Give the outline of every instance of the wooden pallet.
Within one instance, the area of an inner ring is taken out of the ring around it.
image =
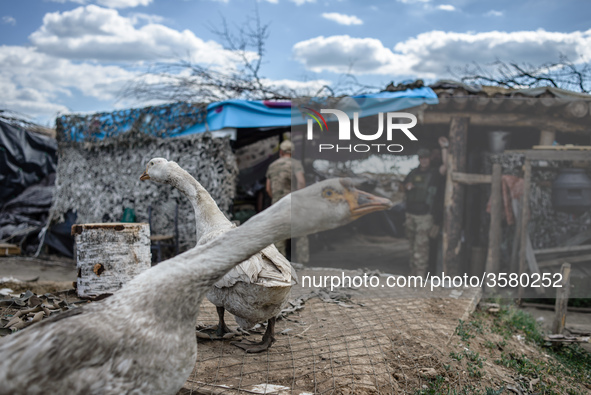
[[[11,244],[0,244],[0,256],[5,256],[20,255],[21,253],[21,249],[17,245]]]
[[[558,145],[554,146],[540,145],[533,146],[533,149],[538,150],[556,150],[560,151],[569,150],[586,151],[590,151],[591,150],[591,146],[577,146],[570,144],[566,144],[568,145]]]

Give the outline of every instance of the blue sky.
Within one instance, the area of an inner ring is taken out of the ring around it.
[[[562,53],[574,61],[588,61],[591,57],[591,1],[559,1],[399,0],[380,1],[326,0],[35,0],[3,1],[0,10],[0,108],[23,113],[44,124],[52,125],[56,115],[62,113],[106,111],[143,104],[117,98],[121,87],[141,69],[155,62],[171,61],[187,55],[213,68],[232,68],[236,61],[236,55],[225,49],[211,29],[224,18],[231,24],[242,24],[257,6],[262,21],[270,23],[270,34],[261,74],[268,84],[285,86],[311,94],[324,84],[336,87],[345,73],[352,73],[360,82],[374,86],[384,86],[391,81],[422,78],[428,81],[450,77],[449,71],[473,62],[488,64],[498,59],[536,64],[557,60]]]

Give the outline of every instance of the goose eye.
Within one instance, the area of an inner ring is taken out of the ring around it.
[[[332,196],[334,192],[332,189],[324,189],[322,193],[323,197],[327,197],[327,198]]]
[[[154,162],[150,162],[150,166],[153,166],[154,164]]]

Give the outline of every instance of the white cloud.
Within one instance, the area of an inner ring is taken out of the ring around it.
[[[353,15],[347,15],[334,12],[330,13],[323,13],[322,16],[324,18],[335,22],[342,25],[359,25],[363,24],[363,21],[357,17]]]
[[[144,21],[147,23],[151,24],[160,23],[164,22],[167,19],[163,17],[162,16],[153,14],[137,13],[133,13],[129,15],[129,17],[133,25],[136,25],[142,21]]]
[[[235,54],[226,50],[219,44],[213,41],[206,42],[196,36],[190,30],[178,31],[157,23],[149,23],[136,28],[137,16],[129,18],[120,15],[117,10],[102,8],[92,4],[69,11],[49,13],[44,16],[42,26],[28,37],[38,50],[47,54],[70,59],[108,61],[149,61],[185,57],[189,54],[197,61],[207,64],[230,64],[235,58]]]
[[[345,36],[318,37],[295,44],[292,50],[294,58],[304,64],[307,69],[317,72],[328,71],[337,73],[411,75],[427,78],[440,78],[448,74],[449,68],[462,67],[474,61],[482,65],[489,64],[499,59],[523,63],[540,64],[558,59],[561,53],[573,60],[591,60],[591,30],[565,33],[538,31],[463,33],[433,31],[424,33],[396,44],[392,50],[384,46],[380,40],[373,38],[356,38]]]
[[[405,57],[394,54],[391,50],[383,46],[380,40],[372,38],[354,38],[347,35],[342,36],[318,37],[295,44],[292,50],[294,58],[304,64],[307,69],[317,72],[326,70],[338,73],[345,73],[350,72],[358,74],[371,73],[379,73],[383,67],[389,67],[398,64],[402,69],[404,64],[399,64]]]
[[[49,0],[49,1],[63,4],[69,2],[71,2],[79,4],[87,4],[89,0]]]
[[[456,9],[453,5],[443,4],[444,5],[439,5],[438,4],[437,9],[445,11],[455,11]]]
[[[4,87],[0,100],[0,107],[51,120],[58,112],[68,112],[68,109],[59,98],[70,97],[80,92],[85,96],[107,101],[114,101],[122,85],[133,77],[132,73],[116,66],[104,66],[84,63],[77,64],[64,59],[60,59],[41,53],[30,47],[6,46],[0,46],[0,62],[3,66],[0,70],[0,86]]]
[[[289,0],[292,2],[299,6],[300,6],[307,3],[314,3],[317,1],[315,0]]]
[[[110,8],[130,8],[140,6],[146,6],[150,4],[154,0],[96,0],[97,4]],[[79,4],[88,4],[91,0],[48,0],[53,2],[62,3],[71,2]]]
[[[140,6],[146,6],[150,4],[153,0],[97,0],[97,4],[105,6],[111,8],[128,8]]]
[[[2,19],[2,23],[7,24],[14,25],[12,26],[16,25],[16,20],[14,17],[10,16],[3,16]]]
[[[484,14],[486,16],[502,17],[505,14],[501,11],[491,10]]]

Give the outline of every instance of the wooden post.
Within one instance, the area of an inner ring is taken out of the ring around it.
[[[520,243],[519,266],[519,275],[526,273],[527,265],[526,258],[528,227],[530,213],[529,198],[531,187],[531,161],[526,158],[524,166],[524,183],[521,209],[520,232]],[[520,302],[522,298],[524,290],[523,289],[520,282],[518,293],[518,298]]]
[[[77,283],[77,292],[79,297],[95,297],[106,294],[112,294],[137,275],[151,267],[150,236],[150,231],[148,223],[98,223],[96,224],[81,224],[73,225],[71,232],[75,236],[78,274]]]
[[[443,271],[452,275],[460,274],[460,267],[459,256],[461,245],[461,237],[464,202],[463,194],[464,186],[459,183],[453,181],[452,176],[453,172],[464,172],[466,168],[467,134],[469,121],[469,117],[452,117],[451,121],[449,138],[450,142],[448,157],[444,204],[443,247]]]
[[[546,146],[551,146],[555,140],[555,131],[542,130],[541,132],[540,130],[540,136],[539,145]]]
[[[562,280],[561,281],[561,288],[557,288],[556,294],[555,315],[552,327],[552,334],[561,334],[564,329],[565,325],[568,301],[570,290],[570,275],[571,267],[569,263],[563,263],[561,269]]]
[[[500,269],[500,255],[501,233],[501,226],[503,213],[502,206],[502,171],[500,163],[495,163],[494,162],[492,172],[491,205],[491,216],[489,232],[488,253],[487,252],[486,272],[498,274]]]
[[[512,250],[510,266],[510,273],[517,273],[519,269],[519,261],[521,230],[521,209],[519,208],[520,202],[516,199],[512,199],[512,209],[516,220],[515,225],[515,233],[514,231]]]

